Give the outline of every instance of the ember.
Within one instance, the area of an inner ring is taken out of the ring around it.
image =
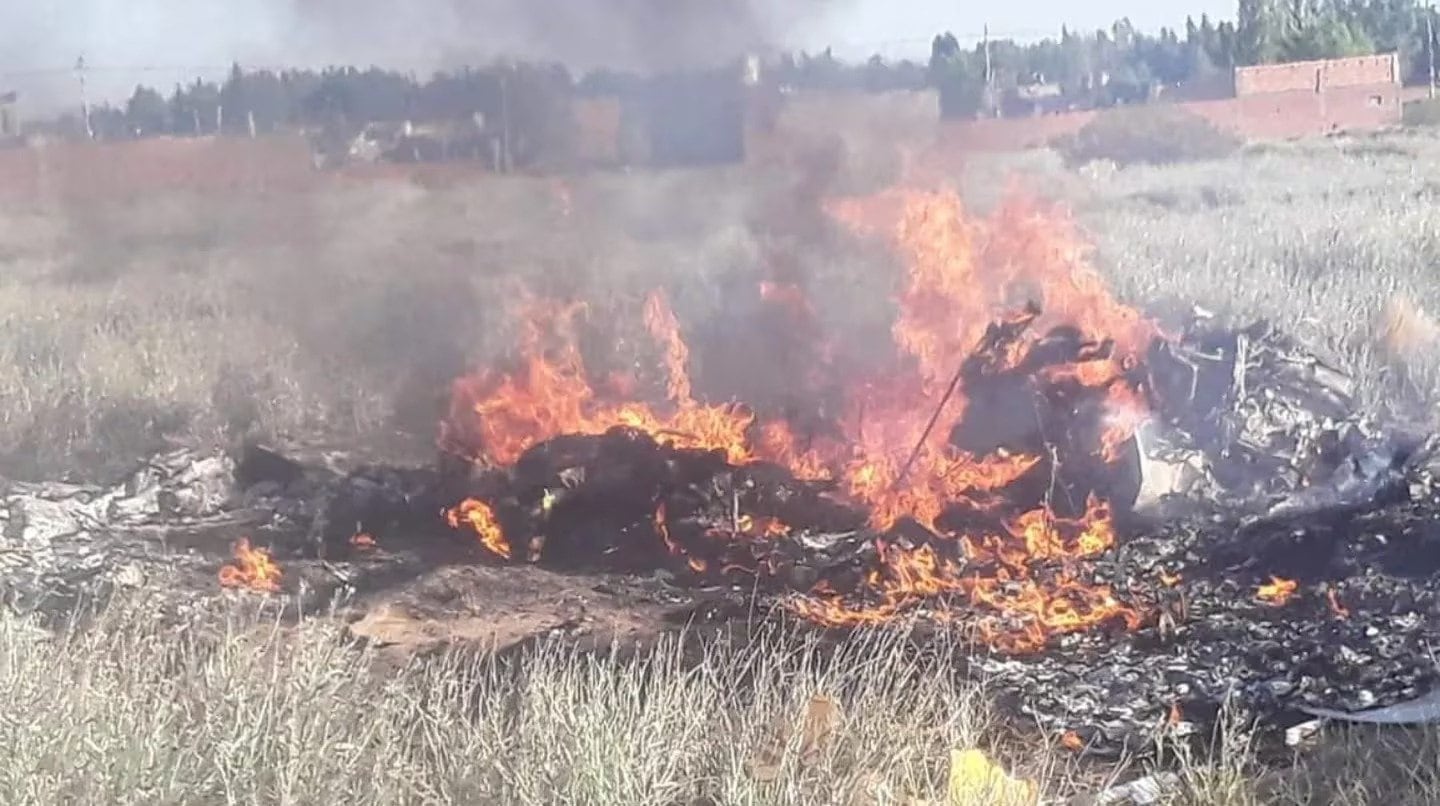
[[[234,563],[222,566],[217,576],[222,587],[247,589],[264,592],[279,592],[283,574],[280,566],[273,561],[268,550],[261,548],[252,548],[249,539],[242,537],[233,546]]]
[[[489,505],[476,499],[467,499],[458,506],[445,511],[445,517],[451,528],[458,529],[465,525],[473,530],[479,537],[481,544],[492,553],[507,560],[512,556],[511,548],[495,518],[494,512]]]
[[[1258,587],[1256,596],[1258,600],[1277,606],[1282,606],[1289,602],[1298,589],[1298,583],[1292,580],[1284,579],[1272,576],[1271,581]]]
[[[1340,600],[1335,589],[1332,587],[1326,590],[1327,600],[1331,611],[1338,619],[1349,619],[1350,613]]]

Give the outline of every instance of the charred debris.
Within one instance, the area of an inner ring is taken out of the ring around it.
[[[1098,751],[1153,736],[1156,728],[1210,722],[1223,702],[1236,700],[1281,723],[1299,713],[1350,714],[1412,701],[1440,687],[1433,648],[1440,643],[1440,511],[1436,441],[1360,413],[1351,380],[1262,323],[1237,331],[1197,316],[1176,338],[1157,340],[1142,367],[1151,413],[1116,463],[1097,465],[1066,445],[1094,429],[1077,416],[1099,402],[1087,388],[1025,404],[1028,417],[957,425],[949,441],[968,450],[1036,451],[1046,458],[1013,482],[1010,494],[1053,506],[1060,542],[1086,539],[1063,528],[1102,493],[1114,506],[1115,543],[1080,564],[1062,552],[1007,573],[1004,550],[950,539],[939,531],[1003,532],[996,513],[962,500],[944,511],[933,530],[906,518],[881,529],[824,480],[804,479],[773,463],[732,464],[723,452],[677,448],[633,428],[555,437],[531,446],[511,467],[489,467],[447,454],[431,466],[395,467],[314,452],[286,455],[253,445],[229,457],[178,451],[156,458],[118,486],[8,482],[0,499],[0,580],[13,604],[45,608],[186,563],[213,586],[217,535],[255,534],[280,563],[324,567],[338,580],[322,594],[365,583],[358,569],[375,544],[418,563],[533,563],[574,573],[661,575],[723,617],[726,603],[845,629],[884,622],[918,631],[975,627],[1025,638],[981,641],[956,667],[982,672],[1015,710]],[[1023,360],[993,373],[984,356],[998,354],[1029,322],[992,326],[984,348],[960,369],[972,399],[991,399],[990,411],[1014,412],[1037,362],[1071,362],[1097,347],[1060,330],[1038,341]],[[1066,582],[1043,607],[1010,624],[1028,578]],[[945,568],[952,572],[941,581],[879,579]],[[880,562],[897,551],[925,565]],[[975,577],[995,581],[989,588],[966,586]]]

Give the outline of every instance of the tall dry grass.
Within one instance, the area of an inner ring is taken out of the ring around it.
[[[245,606],[223,619],[161,625],[137,598],[112,605],[96,617],[52,632],[32,620],[0,612],[0,802],[21,806],[64,803],[145,804],[571,804],[589,806],[788,804],[987,806],[997,800],[982,795],[947,800],[949,751],[976,747],[1033,786],[1034,803],[1059,803],[1144,774],[1155,764],[1178,773],[1180,782],[1159,802],[1181,806],[1419,805],[1440,802],[1440,733],[1433,729],[1344,731],[1333,727],[1322,743],[1280,764],[1258,762],[1248,724],[1235,715],[1205,748],[1169,748],[1151,763],[1079,764],[1043,736],[1015,733],[996,717],[981,681],[958,679],[943,647],[923,654],[901,634],[868,633],[834,646],[785,629],[748,641],[673,636],[641,650],[588,653],[554,640],[502,657],[456,648],[396,665],[377,662],[376,650],[350,640],[337,620],[322,616],[288,624]]]
[[[0,475],[100,474],[115,471],[167,440],[219,440],[245,432],[374,440],[395,433],[421,444],[429,438],[446,382],[468,365],[495,357],[509,344],[503,304],[518,277],[538,293],[587,297],[600,307],[630,304],[652,286],[667,284],[687,325],[729,317],[729,289],[774,265],[797,264],[814,277],[820,315],[834,332],[859,344],[885,344],[892,284],[884,255],[839,242],[814,216],[814,195],[845,186],[846,156],[826,153],[813,164],[564,180],[493,177],[448,185],[335,183],[302,193],[208,197],[173,194],[127,201],[46,203],[0,211]],[[1068,168],[1052,154],[973,159],[957,181],[981,208],[991,205],[1013,175],[1030,188],[1069,199],[1099,245],[1097,260],[1123,297],[1153,310],[1202,302],[1238,317],[1269,316],[1363,379],[1367,402],[1383,406],[1402,395],[1429,401],[1440,388],[1440,352],[1418,344],[1401,372],[1377,348],[1377,316],[1397,294],[1427,313],[1440,310],[1431,267],[1440,256],[1440,186],[1424,167],[1440,156],[1440,140],[1430,134],[1406,133],[1254,148],[1232,158],[1184,165]]]
[[[317,617],[289,627],[263,617],[234,617],[221,629],[205,623],[161,629],[137,601],[106,610],[95,622],[51,634],[16,616],[0,616],[0,738],[7,750],[0,764],[0,801],[9,804],[305,803],[312,804],[487,803],[519,804],[882,803],[936,795],[945,787],[948,750],[987,742],[994,733],[974,682],[958,680],[942,658],[918,656],[897,636],[870,635],[829,651],[814,639],[782,633],[749,642],[698,642],[675,636],[636,654],[586,654],[550,641],[507,660],[461,650],[413,660],[396,670],[376,665],[373,651],[347,640],[335,621]],[[808,701],[823,694],[839,705],[819,733],[805,726]],[[1021,771],[1043,776],[1053,760],[1045,754],[1014,760]]]
[[[1174,310],[1198,303],[1237,319],[1268,318],[1359,379],[1363,402],[1379,409],[1417,401],[1428,415],[1440,390],[1440,352],[1423,339],[1406,345],[1399,362],[1382,350],[1386,306],[1398,297],[1432,316],[1440,312],[1440,288],[1435,281],[1440,252],[1440,186],[1426,168],[1440,155],[1440,139],[1429,133],[1408,132],[1252,147],[1235,158],[1176,166],[1109,169],[1073,201],[1098,243],[1100,262],[1121,295],[1140,304]]]
[[[49,634],[10,614],[0,616],[0,803],[804,803],[906,803],[909,797],[941,798],[948,750],[978,744],[1055,790],[1077,773],[1040,742],[1016,750],[994,726],[981,686],[878,635],[843,648],[837,661],[806,640],[694,647],[674,642],[634,657],[599,657],[548,644],[507,663],[456,651],[384,672],[328,618],[291,627],[237,616],[219,633],[207,622],[168,628],[123,607],[86,626]],[[0,215],[0,476],[100,471],[126,463],[165,439],[223,439],[241,432],[304,435],[321,431],[365,441],[396,432],[427,440],[439,389],[464,364],[500,352],[509,340],[495,302],[518,276],[540,291],[624,302],[629,290],[671,282],[686,322],[724,314],[726,281],[785,250],[808,261],[826,291],[863,298],[864,306],[822,305],[822,315],[859,333],[883,333],[885,280],[874,255],[810,246],[763,222],[786,210],[758,202],[783,179],[718,172],[577,180],[570,217],[550,182],[502,178],[467,187],[348,186],[296,197],[166,198],[81,208],[44,205]],[[1067,169],[1051,154],[975,164],[958,182],[992,197],[999,177],[1019,167],[1037,188],[1067,197],[1098,241],[1098,261],[1124,297],[1157,310],[1200,302],[1239,318],[1270,316],[1362,379],[1367,402],[1432,401],[1440,383],[1438,353],[1417,349],[1403,375],[1376,350],[1375,316],[1399,293],[1424,310],[1440,310],[1432,266],[1437,260],[1437,185],[1426,169],[1440,153],[1440,139],[1406,134],[1251,149],[1232,159],[1183,166]],[[1440,803],[1440,743],[1434,731],[1347,732],[1280,773],[1258,765],[1236,725],[1219,753],[1174,759],[1186,785],[1173,802],[1193,804]],[[843,717],[836,740],[803,764],[801,718],[812,695],[834,696]],[[747,763],[779,733],[787,742],[774,782],[758,782]]]

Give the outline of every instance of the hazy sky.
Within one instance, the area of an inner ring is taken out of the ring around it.
[[[1210,14],[1214,19],[1233,18],[1237,0],[1008,0],[995,4],[969,0],[852,0],[804,37],[819,42],[850,43],[862,45],[888,41],[898,43],[887,50],[919,44],[921,54],[928,52],[928,39],[943,29],[978,37],[987,23],[993,33],[1021,38],[1037,38],[1057,35],[1062,24],[1081,29],[1108,28],[1112,22],[1127,16],[1141,30],[1152,31],[1162,26],[1181,27],[1187,15]],[[919,40],[910,45],[902,40]]]
[[[814,50],[832,44],[845,56],[926,54],[931,36],[949,29],[968,41],[988,23],[994,35],[1028,39],[1057,34],[1062,24],[1093,30],[1126,15],[1142,30],[1181,25],[1187,14],[1232,18],[1236,0],[1009,0],[998,5],[971,0],[0,0],[0,92],[10,85],[35,96],[74,93],[75,77],[65,70],[81,53],[96,69],[89,80],[98,95],[127,94],[137,81],[165,86],[177,79],[173,68],[220,67],[236,60],[249,65],[320,65],[328,63],[376,63],[419,71],[485,60],[501,53],[594,62],[625,60],[665,42],[677,53],[743,47],[765,40]]]

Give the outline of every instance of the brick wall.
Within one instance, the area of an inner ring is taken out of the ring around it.
[[[1317,92],[1345,88],[1400,83],[1398,60],[1394,53],[1341,59],[1311,61],[1237,68],[1235,72],[1235,93],[1238,98],[1251,95],[1299,91]]]
[[[1400,123],[1402,110],[1400,89],[1397,84],[1338,88],[1318,94],[1308,91],[1292,91],[1240,97],[1224,101],[1202,102],[1182,105],[1188,110],[1209,120],[1216,125],[1250,139],[1283,139],[1326,134],[1346,130],[1372,130]]]
[[[1325,134],[1343,130],[1371,130],[1400,124],[1402,109],[1402,89],[1396,84],[1336,88],[1317,94],[1312,91],[1289,91],[1211,101],[1174,104],[1248,140],[1286,139]],[[1021,119],[959,121],[942,123],[940,138],[945,147],[976,151],[1014,151],[1040,147],[1079,131],[1103,112],[1083,111]]]

